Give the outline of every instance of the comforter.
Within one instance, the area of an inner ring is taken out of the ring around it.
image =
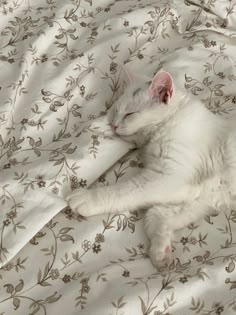
[[[151,315],[234,314],[236,310],[236,209],[228,209],[217,215],[207,216],[202,220],[179,231],[172,243],[173,258],[169,265],[158,269],[153,267],[148,257],[148,241],[143,230],[142,213],[137,211],[112,215],[102,215],[86,219],[72,214],[65,201],[65,197],[71,190],[97,185],[103,186],[120,181],[137,172],[142,165],[138,153],[112,134],[106,120],[106,113],[125,88],[125,74],[120,66],[124,64],[133,72],[139,71],[151,78],[158,70],[163,69],[171,73],[178,88],[201,100],[208,109],[219,115],[231,115],[235,108],[236,100],[235,88],[236,74],[235,42],[236,38],[236,1],[206,0],[127,0],[2,0],[0,4],[0,87],[0,205],[0,314],[43,315],[65,314],[108,315]]]

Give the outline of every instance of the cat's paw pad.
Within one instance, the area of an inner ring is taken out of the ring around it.
[[[82,216],[86,217],[94,215],[96,215],[98,211],[97,206],[95,200],[94,201],[95,197],[92,192],[94,191],[90,190],[83,189],[79,191],[70,195],[66,198],[67,201],[69,206],[73,212],[80,214]]]
[[[169,254],[171,251],[171,246],[169,245],[167,245],[164,250],[165,255],[166,254]]]
[[[157,244],[152,244],[149,251],[149,256],[152,263],[155,267],[159,268],[169,264],[171,259],[171,245],[167,245],[162,247],[155,245]]]

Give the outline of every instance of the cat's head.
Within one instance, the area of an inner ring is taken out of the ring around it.
[[[120,136],[130,136],[136,134],[141,129],[160,123],[170,115],[172,104],[171,99],[173,95],[173,81],[171,75],[168,73],[163,71],[156,74],[150,83],[145,82],[144,80],[129,76],[129,82],[123,94],[113,105],[108,114],[108,119],[115,133]]]

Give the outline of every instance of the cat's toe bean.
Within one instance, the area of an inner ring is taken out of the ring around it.
[[[167,254],[170,253],[171,249],[171,246],[167,245],[165,248],[164,252]]]

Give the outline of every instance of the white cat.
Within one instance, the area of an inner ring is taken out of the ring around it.
[[[159,72],[154,77],[150,85],[141,80],[132,78],[124,93],[114,104],[109,113],[108,118],[115,133],[125,140],[136,144],[140,149],[141,156],[144,166],[137,175],[123,182],[107,187],[75,191],[67,199],[72,210],[84,216],[90,216],[103,213],[118,212],[140,209],[147,209],[144,220],[146,232],[150,240],[150,257],[153,264],[159,266],[167,261],[171,246],[171,240],[173,232],[202,217],[213,209],[220,210],[231,207],[235,201],[236,191],[236,132],[231,121],[219,117],[208,111],[200,101],[174,90],[172,76],[166,72]]]

